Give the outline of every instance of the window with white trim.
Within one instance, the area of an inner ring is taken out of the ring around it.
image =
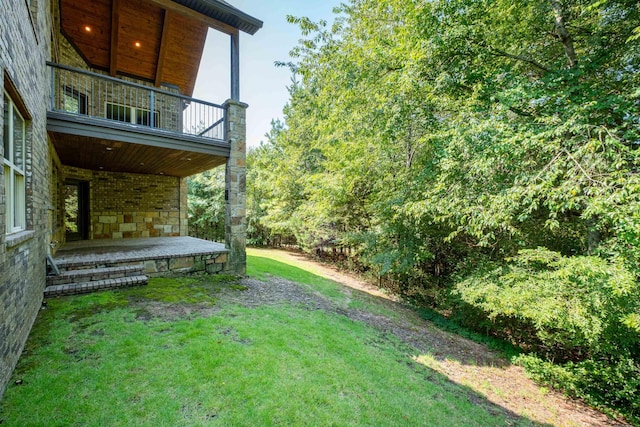
[[[5,212],[6,233],[12,233],[26,229],[25,182],[26,127],[26,122],[8,93],[4,91],[3,137],[4,153]]]
[[[152,120],[151,111],[146,109],[130,106],[106,102],[106,118],[112,120],[147,126],[158,127],[159,125],[159,112],[154,110],[153,117],[153,122]]]

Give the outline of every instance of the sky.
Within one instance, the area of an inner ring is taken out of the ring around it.
[[[291,83],[291,71],[286,67],[279,68],[274,65],[275,61],[290,61],[289,51],[298,44],[301,35],[298,26],[286,22],[287,15],[308,17],[315,21],[324,19],[331,23],[335,20],[332,9],[340,4],[342,0],[225,0],[230,4],[248,14],[263,21],[263,27],[253,36],[240,32],[240,100],[248,104],[247,117],[247,143],[249,147],[258,146],[261,140],[266,142],[265,134],[271,129],[271,119],[282,118],[282,110],[288,100],[287,86]],[[207,38],[194,91],[193,97],[220,104],[230,98],[230,37],[210,28]]]

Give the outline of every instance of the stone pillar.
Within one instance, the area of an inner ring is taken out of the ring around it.
[[[179,199],[179,236],[189,236],[188,219],[188,187],[187,178],[180,178],[179,187],[180,194]]]
[[[226,163],[225,188],[226,211],[225,224],[225,243],[229,253],[226,270],[231,273],[242,275],[246,274],[246,109],[249,105],[233,100],[227,100],[224,105],[225,109],[225,138],[230,144],[230,155]]]

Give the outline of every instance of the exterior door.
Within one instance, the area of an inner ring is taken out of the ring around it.
[[[85,181],[67,181],[65,184],[65,219],[66,241],[81,240],[85,240],[89,238],[89,183]]]

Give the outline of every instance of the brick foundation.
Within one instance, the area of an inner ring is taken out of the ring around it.
[[[13,100],[23,103],[27,114],[27,140],[25,154],[25,171],[26,230],[20,233],[6,234],[4,170],[0,167],[0,399],[23,348],[42,301],[45,284],[45,262],[49,241],[54,231],[51,188],[52,163],[48,161],[50,148],[46,128],[46,108],[49,91],[45,62],[48,58],[50,38],[49,1],[31,1],[31,11],[26,1],[0,0],[2,15],[0,27],[0,135],[4,132],[4,100],[5,80],[13,85],[20,98]],[[0,162],[3,162],[4,147],[0,145]]]

